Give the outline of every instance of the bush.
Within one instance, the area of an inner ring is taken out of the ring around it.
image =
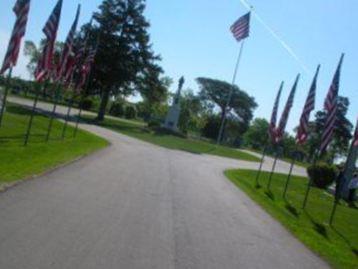
[[[130,119],[135,119],[137,116],[137,111],[135,107],[133,106],[127,106],[125,109],[125,118]]]
[[[160,128],[162,123],[161,122],[159,119],[153,119],[152,121],[151,119],[148,123],[148,127],[151,129],[155,129]]]
[[[111,107],[109,111],[109,114],[116,117],[123,117],[125,111],[124,110],[124,103],[121,101],[117,101],[113,103],[112,103]]]
[[[318,164],[309,166],[307,169],[307,172],[309,176],[312,181],[314,186],[321,189],[325,189],[334,182],[337,174],[337,172],[336,168],[325,163],[320,163]]]
[[[84,110],[91,110],[93,108],[94,104],[94,102],[92,98],[91,97],[88,97],[84,98],[80,104],[80,108],[82,108]]]

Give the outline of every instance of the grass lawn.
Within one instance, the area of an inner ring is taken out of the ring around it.
[[[50,142],[45,143],[45,137],[49,120],[44,116],[38,115],[34,118],[34,122],[32,132],[28,146],[24,148],[23,143],[24,136],[29,118],[29,111],[18,106],[12,105],[8,105],[3,121],[3,125],[0,129],[0,186],[6,184],[10,184],[18,180],[42,173],[50,169],[107,146],[108,142],[105,140],[87,132],[83,131],[78,132],[77,138],[73,138],[73,128],[69,126],[65,140],[61,140],[62,127],[64,125],[58,121],[54,121],[53,130]]]
[[[323,258],[335,268],[349,269],[358,268],[358,209],[349,208],[343,201],[338,207],[336,217],[332,227],[328,225],[330,215],[333,203],[333,197],[321,190],[313,187],[305,212],[301,209],[307,182],[307,178],[297,177],[293,177],[289,189],[286,202],[282,197],[283,186],[286,179],[286,175],[280,174],[275,174],[272,183],[272,190],[271,195],[267,193],[264,187],[258,189],[254,187],[256,174],[256,171],[246,170],[229,170],[224,173],[232,182],[245,192],[256,202],[290,231],[307,246]],[[265,187],[270,173],[263,172],[260,178],[260,184]]]
[[[168,134],[158,134],[148,129],[145,124],[142,122],[119,119],[106,118],[102,123],[96,123],[103,127],[108,128],[126,135],[166,148],[185,151],[197,154],[208,154],[231,158],[250,161],[260,161],[260,159],[247,153],[231,148],[217,145],[204,141],[191,139],[187,139]],[[91,121],[93,118],[86,116],[86,120]]]

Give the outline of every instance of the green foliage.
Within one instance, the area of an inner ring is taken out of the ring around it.
[[[201,133],[204,137],[209,138],[215,140],[217,139],[220,127],[221,118],[217,115],[210,115],[207,119],[206,123],[202,130],[201,129]]]
[[[337,173],[337,171],[335,167],[327,164],[325,163],[317,163],[319,164],[309,166],[307,169],[307,172],[314,185],[318,188],[325,189],[335,181]]]
[[[120,100],[118,102],[118,100],[114,102],[113,102],[110,109],[109,114],[116,117],[123,117],[125,112],[125,105],[124,101]]]
[[[144,89],[143,85],[151,84],[147,88],[152,89],[154,83],[156,90],[160,81],[159,76],[162,71],[160,67],[156,64],[161,58],[153,52],[148,31],[150,25],[144,16],[145,4],[145,0],[104,0],[100,5],[98,11],[94,13],[94,19],[97,23],[83,27],[81,37],[85,37],[88,32],[89,40],[89,46],[94,47],[98,36],[100,36],[100,41],[92,74],[93,81],[90,86],[90,94],[100,94],[102,98],[98,114],[98,120],[103,120],[110,97],[118,95],[127,96],[142,88],[147,93],[151,93]],[[162,88],[157,91],[164,91]]]
[[[148,124],[148,128],[153,129],[153,130],[161,127],[161,123],[162,124],[160,120],[156,119],[153,119],[149,121]]]
[[[84,98],[81,103],[80,106],[83,110],[87,110],[91,111],[96,110],[98,109],[99,103],[100,101],[98,97],[92,96],[88,96]]]
[[[137,111],[135,107],[136,106],[130,105],[129,105],[125,107],[125,118],[130,119],[135,119],[137,116]]]
[[[247,131],[244,135],[244,144],[249,147],[258,150],[263,149],[265,145],[266,145],[269,138],[268,136],[268,132],[269,124],[267,120],[263,118],[256,118],[251,124],[248,130]]]
[[[223,81],[207,78],[196,78],[200,88],[199,96],[201,100],[205,105],[210,107],[217,106],[221,111],[220,115],[223,119],[225,109],[229,95],[232,93],[232,97],[228,107],[229,114],[231,118],[231,122],[235,124],[236,132],[235,130],[236,135],[231,134],[231,137],[238,137],[245,133],[248,128],[251,121],[253,117],[253,113],[257,105],[254,98],[250,96],[244,91],[243,91],[236,86]]]

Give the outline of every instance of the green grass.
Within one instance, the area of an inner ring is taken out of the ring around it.
[[[247,153],[231,148],[217,145],[204,141],[180,137],[168,134],[159,134],[149,130],[143,122],[120,119],[107,118],[102,123],[96,123],[101,126],[144,141],[160,146],[171,149],[180,150],[196,154],[207,154],[236,159],[251,161],[259,161],[260,159]],[[90,117],[86,117],[87,120],[92,122]]]
[[[44,116],[36,115],[29,143],[27,147],[23,147],[24,135],[29,118],[29,111],[18,106],[8,105],[6,114],[5,114],[2,127],[0,129],[0,185],[12,183],[16,181],[42,173],[50,169],[73,160],[81,156],[91,153],[108,145],[107,141],[87,132],[83,131],[78,132],[77,138],[73,138],[73,128],[68,126],[66,138],[62,141],[61,136],[63,124],[58,121],[54,121],[53,130],[50,141],[46,144],[45,137],[49,120]]]
[[[287,201],[282,198],[283,187],[286,179],[286,175],[280,174],[275,174],[273,178],[271,192],[267,192],[264,187],[258,188],[254,187],[255,183],[256,171],[246,170],[229,170],[224,173],[232,182],[245,192],[256,202],[290,231],[307,246],[328,262],[335,268],[349,269],[358,268],[358,209],[348,207],[345,202],[341,202],[338,207],[335,219],[332,228],[328,224],[333,202],[333,197],[322,190],[313,187],[306,210],[302,210],[302,203],[307,184],[307,179],[300,177],[293,177],[287,194]],[[270,173],[263,172],[260,178],[260,184],[265,187]]]

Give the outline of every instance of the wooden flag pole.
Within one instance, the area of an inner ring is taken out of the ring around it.
[[[298,148],[296,143],[296,146],[292,157],[291,160],[290,168],[289,173],[286,180],[285,187],[283,193],[283,197],[286,201],[286,197],[288,188],[291,178],[294,166],[296,162],[296,155]]]
[[[24,146],[27,146],[28,144],[29,139],[31,132],[33,121],[35,114],[36,109],[39,97],[40,91],[38,90],[36,90],[36,93],[34,101],[31,112],[26,134],[25,133]]]
[[[217,144],[220,144],[222,140],[225,124],[227,113],[228,108],[231,102],[232,97],[234,89],[234,87],[233,86],[228,96],[223,115],[223,118],[221,119],[221,123],[218,136],[217,139]],[[239,53],[235,67],[235,68],[232,81],[232,86],[236,85],[235,84],[238,71],[242,56],[243,49],[244,47],[244,43],[245,41],[243,40],[240,47]]]
[[[259,186],[260,188],[259,179],[262,169],[263,163],[266,155],[267,145],[265,145],[265,146],[262,153],[262,157],[260,162],[259,169],[258,169],[256,177],[255,182],[256,185],[254,185],[258,188]]]
[[[11,66],[8,74],[6,83],[5,88],[3,99],[0,101],[2,101],[2,105],[0,115],[0,128],[2,125],[3,118],[5,111],[6,104],[7,102],[7,98],[10,86],[10,81],[12,76],[12,72],[13,68]]]
[[[269,190],[270,192],[271,187],[272,179],[276,166],[278,158],[278,151],[276,151],[274,161],[271,172],[269,178],[267,186],[267,190]]]
[[[68,103],[68,107],[65,121],[62,132],[62,134],[61,138],[64,139],[65,137],[68,124],[70,117],[71,112],[75,97],[75,96],[74,92],[71,99],[70,99]]]
[[[61,83],[59,82],[58,81],[54,94],[53,103],[54,101],[53,108],[53,109],[50,116],[50,119],[47,132],[46,138],[46,142],[48,142],[49,141],[52,130],[52,127],[54,119],[56,112],[58,100],[59,90],[60,92]]]
[[[311,178],[309,178],[309,183],[308,181],[307,188],[305,194],[304,200],[303,202],[302,209],[305,209],[308,201],[308,199],[310,192],[313,183]],[[316,152],[314,156],[313,166],[315,166],[316,165],[319,153],[320,152]]]
[[[79,124],[82,113],[82,105],[84,98],[84,94],[82,93],[79,105],[79,110],[76,121],[76,124],[73,135],[74,139],[77,135],[78,129],[79,128]]]

